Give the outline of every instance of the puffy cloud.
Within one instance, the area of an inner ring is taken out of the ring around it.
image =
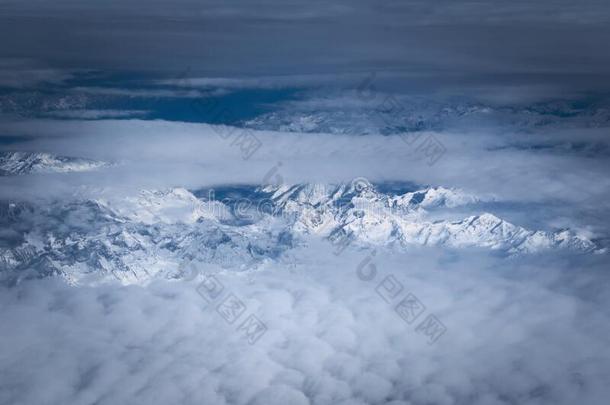
[[[399,182],[460,188],[473,195],[492,195],[490,208],[512,222],[537,229],[569,227],[590,238],[608,238],[608,141],[605,129],[555,126],[526,134],[498,129],[494,122],[420,134],[438,140],[447,151],[435,165],[428,164],[424,153],[400,136],[283,132],[148,120],[89,120],[103,117],[128,118],[154,108],[154,101],[178,98],[193,102],[193,108],[207,108],[200,102],[222,95],[235,96],[230,103],[242,102],[238,93],[358,86],[366,73],[377,72],[376,90],[440,99],[463,95],[497,105],[608,91],[607,54],[609,8],[603,1],[485,2],[416,1],[356,2],[285,1],[241,2],[180,0],[169,5],[163,1],[58,2],[3,3],[0,30],[2,54],[13,58],[0,60],[0,86],[6,89],[2,108],[7,112],[49,112],[71,120],[1,120],[0,149],[48,153],[112,163],[88,172],[34,174],[0,177],[0,200],[12,202],[110,195],[119,199],[146,189],[213,187],[222,184],[260,184],[267,176],[285,183],[309,182],[334,183],[361,177],[377,183]],[[407,253],[348,249],[338,256],[321,240],[303,237],[296,247],[250,271],[233,271],[206,264],[197,280],[153,281],[146,285],[88,284],[70,286],[52,278],[0,288],[0,404],[321,404],[607,404],[610,371],[607,255],[533,255],[506,259],[490,253],[412,248]],[[354,124],[348,112],[372,108],[367,102],[344,93],[330,97],[314,92],[312,98],[285,103],[286,108],[301,111],[332,110],[348,118],[334,125]],[[23,223],[12,230],[0,230],[1,246],[16,246],[28,236]],[[87,216],[74,212],[58,220],[58,227],[89,226]],[[261,146],[252,152],[239,136],[252,136]],[[593,122],[605,120],[606,111],[587,111]],[[73,75],[90,69],[119,75]],[[139,72],[136,81],[124,71]],[[464,217],[457,206],[451,215]]]
[[[0,319],[4,327],[0,339],[0,402],[13,404],[84,403],[334,404],[458,404],[463,403],[492,404],[606,404],[610,360],[605,341],[610,328],[606,290],[609,281],[600,258],[578,260],[544,257],[509,262],[474,252],[458,255],[426,249],[400,255],[378,252],[372,262],[378,272],[370,282],[358,276],[357,267],[370,253],[351,249],[336,257],[325,243],[312,240],[293,253],[298,265],[283,261],[254,272],[238,273],[201,267],[204,274],[212,272],[225,289],[211,304],[196,292],[198,282],[154,282],[146,286],[107,285],[70,287],[53,280],[27,282],[0,292]],[[230,325],[216,307],[231,292],[246,308],[237,320]],[[411,292],[426,309],[409,324],[394,309]],[[267,326],[267,331],[251,346],[239,325],[253,314]],[[447,329],[432,345],[420,324],[432,313]],[[401,288],[395,296],[381,283],[390,275]]]
[[[18,122],[4,122],[0,127],[3,134],[21,134],[7,147],[13,150],[44,151],[66,156],[84,157],[121,164],[107,170],[71,176],[34,176],[19,180],[1,179],[6,194],[46,195],[77,186],[121,188],[158,188],[179,186],[194,188],[219,184],[260,184],[265,176],[280,162],[278,174],[285,183],[347,181],[361,176],[373,181],[412,181],[416,183],[462,188],[475,194],[494,194],[502,201],[525,203],[547,203],[575,207],[584,202],[599,208],[606,207],[608,184],[605,130],[592,128],[540,130],[534,139],[530,135],[505,133],[500,136],[492,130],[469,130],[422,134],[423,138],[432,135],[445,146],[446,152],[436,164],[429,165],[424,154],[399,136],[279,133],[209,125],[135,120],[68,121],[34,120]],[[261,144],[257,149],[243,148],[237,140],[243,135],[252,136]],[[590,156],[573,142],[576,136],[580,143],[594,147],[601,151],[598,155]]]

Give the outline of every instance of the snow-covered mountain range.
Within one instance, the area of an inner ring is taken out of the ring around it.
[[[77,284],[116,278],[125,283],[140,283],[156,278],[184,277],[185,263],[195,262],[237,270],[252,269],[267,261],[282,261],[290,257],[290,249],[299,244],[306,244],[309,237],[325,238],[335,247],[338,255],[346,248],[355,249],[366,247],[407,250],[415,246],[442,246],[450,249],[473,248],[493,249],[511,255],[532,253],[556,249],[588,253],[601,251],[593,242],[568,230],[549,232],[525,229],[485,212],[458,220],[438,219],[438,212],[480,203],[484,200],[460,190],[435,187],[401,193],[384,192],[362,179],[350,183],[249,186],[234,186],[228,194],[223,189],[190,191],[182,188],[163,190],[144,190],[132,197],[105,196],[41,204],[4,202],[0,221],[5,229],[0,247],[0,273],[4,281],[12,283],[24,278],[59,275]],[[433,219],[431,211],[437,212]]]
[[[446,220],[433,220],[428,217],[428,210],[432,208],[451,208],[481,202],[479,198],[460,191],[438,187],[397,195],[390,195],[378,192],[373,185],[359,182],[336,186],[314,185],[303,185],[266,188],[276,205],[294,216],[293,229],[300,232],[320,234],[329,237],[339,232],[361,243],[386,246],[433,245],[455,248],[472,247],[481,247],[504,250],[510,253],[529,253],[548,249],[565,248],[583,251],[594,251],[594,243],[567,230],[555,232],[532,231],[512,224],[486,212],[456,221]]]
[[[98,169],[109,165],[108,163],[90,159],[72,157],[58,156],[47,153],[13,152],[0,152],[0,176],[27,174],[33,173],[66,172],[73,172],[86,171]]]
[[[575,127],[607,127],[610,123],[610,108],[606,102],[577,104],[562,100],[521,106],[511,105],[492,105],[471,100],[449,101],[437,101],[413,97],[403,97],[379,94],[371,100],[361,100],[356,103],[351,99],[344,96],[315,98],[289,103],[282,107],[244,122],[244,125],[256,129],[303,133],[324,133],[362,135],[367,134],[382,134],[386,135],[430,130],[441,131],[451,128],[484,128],[489,125],[495,128],[509,128],[519,131],[529,131],[543,127],[558,128]]]

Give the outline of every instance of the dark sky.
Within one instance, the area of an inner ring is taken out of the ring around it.
[[[455,1],[405,0],[305,1],[283,0],[245,1],[186,0],[166,1],[153,0],[91,1],[59,0],[51,2],[39,1],[0,1],[0,55],[5,58],[20,58],[55,68],[80,68],[114,71],[156,71],[172,73],[186,69],[208,76],[245,76],[291,74],[337,74],[376,71],[392,71],[440,85],[450,83],[485,84],[543,84],[561,89],[604,90],[610,86],[610,53],[607,49],[610,42],[610,2],[594,0],[578,1]]]

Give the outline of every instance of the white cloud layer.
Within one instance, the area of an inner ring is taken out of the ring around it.
[[[601,405],[607,403],[610,354],[606,346],[610,325],[606,255],[553,256],[537,255],[507,259],[466,249],[461,252],[414,248],[407,253],[370,252],[349,249],[337,258],[326,243],[305,237],[305,243],[274,261],[267,261],[254,271],[235,272],[204,264],[225,286],[223,298],[231,291],[245,304],[246,312],[231,325],[195,291],[195,281],[154,281],[146,286],[95,285],[67,286],[57,280],[27,281],[10,289],[0,288],[0,404],[217,404],[336,404],[485,405],[506,404]],[[607,236],[607,217],[578,217],[587,208],[608,212],[607,139],[604,129],[538,131],[536,137],[480,131],[429,133],[445,145],[446,154],[433,166],[400,136],[283,133],[160,121],[126,120],[75,121],[31,120],[0,123],[3,148],[93,159],[114,165],[90,172],[36,174],[0,177],[0,196],[6,200],[61,198],[108,193],[119,198],[147,189],[174,187],[196,188],[234,183],[260,184],[274,166],[283,183],[344,181],[363,176],[372,182],[401,181],[460,188],[474,195],[491,195],[497,204],[520,204],[520,224],[536,220],[572,227],[597,226]],[[409,325],[393,309],[411,292],[425,307],[425,312]],[[248,314],[255,314],[268,329],[254,345],[248,344],[238,327]],[[447,329],[432,346],[418,324],[433,313]],[[386,303],[375,288],[389,275],[404,288]],[[247,133],[256,137],[262,146],[246,160],[237,138]],[[571,145],[574,140],[599,146],[601,153],[588,155]],[[549,213],[542,219],[528,209],[538,204]],[[368,282],[357,275],[357,268],[374,278]],[[539,143],[555,145],[549,149],[535,147]]]
[[[103,171],[67,176],[33,176],[16,180],[9,178],[0,179],[3,195],[42,196],[65,193],[79,187],[107,187],[129,192],[142,188],[186,187],[191,188],[230,183],[259,184],[272,168],[281,162],[279,174],[285,183],[348,181],[356,177],[365,177],[372,181],[394,180],[461,188],[474,194],[495,195],[499,200],[525,203],[540,202],[562,204],[569,210],[583,204],[604,209],[608,207],[610,185],[607,173],[607,156],[584,156],[571,146],[576,141],[608,150],[606,131],[602,129],[591,129],[539,131],[534,139],[529,135],[503,134],[499,136],[491,131],[471,130],[453,133],[429,133],[445,145],[446,152],[436,164],[429,166],[423,153],[400,137],[285,133],[246,130],[197,124],[134,120],[69,121],[37,120],[0,123],[0,132],[7,135],[19,134],[22,143],[11,143],[8,148],[117,162],[122,164]],[[262,145],[246,160],[238,140],[245,133],[254,135]],[[536,144],[556,145],[555,149],[537,149]]]
[[[606,339],[610,330],[607,293],[608,277],[594,260],[576,265],[555,257],[508,262],[474,252],[459,255],[427,250],[391,256],[378,252],[371,262],[377,267],[373,281],[358,278],[357,269],[370,252],[347,250],[339,258],[330,253],[329,246],[313,240],[293,253],[293,259],[251,273],[216,272],[216,278],[246,305],[246,314],[255,314],[269,330],[252,346],[236,328],[246,315],[230,326],[195,290],[195,282],[154,282],[146,287],[103,285],[95,287],[69,287],[52,280],[27,282],[9,290],[0,290],[0,317],[4,329],[0,337],[0,403],[16,405],[56,403],[83,404],[284,404],[574,404],[601,405],[607,403],[610,360]],[[409,326],[392,309],[410,291],[427,307],[421,317]],[[417,327],[427,314],[434,314],[446,327],[446,331],[432,346]],[[404,286],[402,291],[387,304],[374,288],[389,274]],[[203,272],[215,272],[214,267],[202,267]]]

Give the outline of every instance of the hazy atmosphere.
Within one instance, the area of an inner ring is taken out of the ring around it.
[[[610,396],[610,52],[610,5],[603,1],[332,1],[71,1],[0,1],[0,405],[82,404],[361,405],[606,405]]]

